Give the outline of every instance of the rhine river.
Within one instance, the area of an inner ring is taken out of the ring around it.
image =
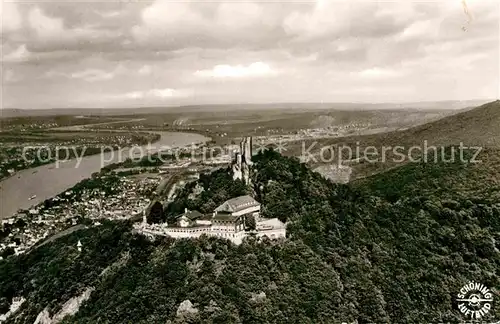
[[[13,215],[20,209],[27,209],[59,194],[72,187],[79,182],[87,178],[91,178],[92,173],[100,171],[103,166],[122,161],[129,157],[135,157],[143,151],[143,154],[156,152],[169,147],[183,147],[188,146],[194,143],[202,143],[211,139],[199,134],[174,132],[153,132],[161,135],[160,139],[149,147],[145,146],[125,149],[119,151],[109,152],[83,157],[78,166],[76,158],[69,161],[49,164],[17,172],[12,176],[0,182],[0,219],[7,218]],[[30,200],[35,195],[37,196]]]

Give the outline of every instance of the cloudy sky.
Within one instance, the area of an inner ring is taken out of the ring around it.
[[[495,99],[499,97],[499,24],[500,2],[493,0],[468,0],[465,8],[461,0],[408,1],[327,0],[283,1],[129,1],[1,0],[2,32],[2,107],[31,108],[76,107],[128,107],[214,103],[281,102],[390,102],[479,99]]]

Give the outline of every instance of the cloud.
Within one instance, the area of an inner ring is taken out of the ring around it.
[[[3,75],[3,79],[5,83],[13,83],[18,82],[23,80],[21,76],[18,75],[13,71],[9,69],[5,69]]]
[[[197,76],[201,77],[224,78],[237,78],[258,77],[267,76],[277,74],[269,65],[261,62],[256,62],[247,66],[241,65],[237,65],[233,66],[229,65],[217,65],[213,68],[209,70],[199,70],[194,73]]]
[[[266,4],[247,2],[222,2],[218,3],[208,2],[183,2],[164,0],[157,0],[141,11],[140,17],[141,21],[130,29],[136,45],[149,48],[168,50],[174,50],[197,47],[210,48],[258,48],[265,44],[271,44],[279,39],[284,33],[281,27],[281,16],[285,15],[279,4]]]
[[[377,67],[372,67],[374,68],[365,69],[357,74],[363,78],[369,78],[373,79],[386,78],[395,77],[399,75],[400,74],[395,71],[391,70]]]
[[[44,13],[39,7],[36,7],[31,9],[28,15],[28,20],[31,28],[36,31],[39,36],[43,38],[48,38],[57,37],[64,33],[64,29],[63,20],[59,18],[53,18],[46,15]]]
[[[139,74],[142,75],[150,75],[152,72],[152,67],[149,65],[145,65],[141,67],[138,71]]]
[[[459,0],[412,1],[382,2],[378,1],[324,0],[303,2],[229,1],[179,1],[153,0],[149,1],[121,2],[114,1],[79,3],[42,1],[17,3],[3,1],[0,8],[4,18],[4,29],[2,35],[3,63],[21,81],[5,85],[3,93],[6,102],[32,107],[44,102],[48,104],[53,97],[58,102],[94,102],[99,105],[107,100],[119,106],[132,100],[136,106],[169,98],[168,103],[196,103],[238,100],[250,102],[257,100],[278,101],[282,99],[304,101],[319,101],[357,100],[357,89],[372,89],[363,93],[363,100],[370,100],[370,90],[375,100],[410,100],[486,96],[498,83],[500,2],[484,0],[469,1],[469,10],[474,16],[472,22],[466,15]],[[28,98],[24,95],[34,87],[39,89]],[[419,89],[413,95],[410,89]]]
[[[163,99],[168,98],[176,98],[187,97],[191,95],[191,92],[187,90],[179,90],[168,88],[162,89],[152,89],[140,91],[136,91],[125,93],[124,97],[128,99],[145,99],[149,98],[150,99],[159,98]]]
[[[122,14],[122,12],[120,11],[111,11],[101,12],[96,10],[95,13],[101,17],[105,19],[115,18],[121,16]]]
[[[293,12],[284,19],[283,23],[283,27],[288,34],[303,39],[311,39],[329,36],[368,37],[379,37],[393,34],[399,31],[404,26],[404,22],[399,21],[394,17],[393,12],[386,14],[380,10],[381,6],[375,1],[358,1],[340,0],[336,1],[322,0],[317,0],[312,10],[298,10]]]
[[[280,24],[280,17],[279,13],[273,15],[272,8],[264,8],[260,4],[248,2],[223,2],[218,6],[215,20],[215,24],[221,26],[222,28],[239,29],[246,29],[256,27],[266,27],[271,28],[276,25]]]
[[[2,57],[2,62],[21,62],[29,60],[31,56],[31,54],[27,49],[27,48],[26,44],[23,44],[11,52],[7,54]]]
[[[76,72],[72,74],[71,73],[71,78],[80,79],[82,79],[88,82],[92,82],[108,80],[112,79],[115,75],[115,73],[113,72],[106,72],[101,70],[95,69],[87,69],[87,70]]]
[[[121,38],[125,35],[121,30],[107,27],[100,23],[94,23],[94,21],[84,22],[80,24],[72,24],[68,17],[60,17],[53,14],[49,14],[47,8],[54,9],[51,7],[40,7],[43,5],[39,4],[30,8],[27,14],[27,18],[28,26],[31,32],[22,35],[30,40],[29,47],[33,52],[76,51],[87,51],[94,52],[110,50],[116,51],[120,49]],[[70,17],[73,17],[73,12],[68,10],[67,13],[71,13]]]
[[[398,35],[397,34],[396,40],[402,41],[418,39],[425,37],[429,38],[430,37],[434,38],[434,37],[438,36],[439,28],[436,28],[435,22],[431,20],[420,20],[415,22],[407,27]]]
[[[0,3],[0,16],[2,19],[2,25],[0,29],[0,34],[2,34],[19,29],[22,25],[22,18],[17,5],[15,2],[7,2],[2,0]]]
[[[131,31],[133,36],[137,42],[146,42],[163,38],[164,42],[169,43],[182,40],[183,37],[190,34],[195,34],[197,31],[206,30],[205,27],[209,27],[201,14],[191,8],[189,3],[166,1],[168,0],[157,0],[147,7],[141,12],[141,24],[134,26]]]
[[[61,71],[55,70],[50,70],[43,75],[47,78],[54,79],[62,78],[69,79],[82,80],[88,82],[97,82],[102,81],[111,80],[115,78],[120,75],[125,75],[130,71],[120,63],[114,69],[106,71],[107,70],[96,68],[89,68],[72,72]]]

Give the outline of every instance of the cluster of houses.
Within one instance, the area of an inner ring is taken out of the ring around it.
[[[13,217],[0,221],[0,229],[7,233],[8,227],[8,234],[0,239],[0,253],[11,247],[17,255],[23,253],[44,239],[67,228],[77,224],[77,217],[96,220],[103,218],[117,220],[122,220],[141,215],[150,202],[151,193],[157,189],[161,182],[162,178],[158,176],[144,176],[120,177],[117,183],[112,185],[112,194],[105,196],[104,187],[99,190],[88,188],[80,188],[78,200],[70,199],[76,192],[69,190],[51,199],[51,206],[47,207],[42,203],[27,210],[19,211]],[[21,222],[22,226],[17,226],[15,222]]]
[[[236,244],[241,244],[244,237],[251,235],[260,238],[266,237],[270,239],[286,238],[286,225],[277,218],[262,218],[260,214],[261,205],[251,196],[245,195],[228,200],[215,209],[212,214],[203,214],[197,211],[192,211],[186,210],[183,214],[176,216],[174,222],[158,224],[148,224],[146,220],[146,212],[142,223],[135,225],[135,230],[151,238],[158,236],[168,236],[174,238],[197,238],[203,235],[212,236],[227,239]],[[250,227],[250,223],[256,225]]]

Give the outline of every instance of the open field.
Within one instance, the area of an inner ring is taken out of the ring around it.
[[[134,115],[142,120],[135,123],[116,123],[94,126],[100,129],[129,130],[173,130],[197,132],[211,137],[219,144],[228,144],[244,136],[267,136],[296,134],[313,130],[331,128],[336,137],[354,134],[380,132],[407,128],[435,120],[453,114],[457,110],[363,110],[359,111],[345,110],[322,110],[318,109],[308,110],[277,110],[249,110],[208,112],[204,111],[194,112],[175,112],[160,114],[154,114]]]
[[[14,130],[19,131],[38,130],[42,130],[50,128],[80,125],[87,125],[96,123],[120,121],[124,119],[122,118],[98,116],[63,115],[47,116],[34,116],[12,117],[5,117],[3,112],[0,121],[0,131],[10,131]],[[29,111],[25,112],[29,114]]]

